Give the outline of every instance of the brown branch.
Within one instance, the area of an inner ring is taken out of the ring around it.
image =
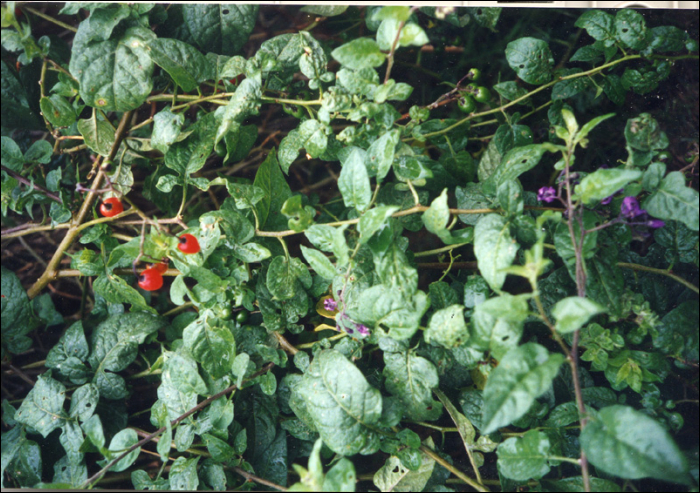
[[[51,192],[45,188],[30,181],[14,171],[8,168],[4,165],[1,165],[2,170],[4,171],[13,178],[25,185],[33,188],[43,193],[46,197],[59,203],[63,204],[62,199],[57,195]]]
[[[130,447],[125,451],[106,465],[99,471],[85,481],[78,489],[86,489],[101,478],[106,472],[132,452],[146,444],[166,431],[167,427],[163,426],[157,430]],[[205,408],[214,401],[236,390],[239,387],[235,384],[222,391],[211,396],[172,421],[169,426],[174,427],[193,414]],[[249,381],[269,371],[274,367],[274,363],[269,363],[257,372],[253,374],[245,381]]]
[[[115,140],[109,153],[90,187],[92,191],[87,194],[83,203],[77,214],[70,223],[70,228],[56,250],[46,269],[42,275],[27,292],[28,297],[31,299],[38,295],[41,291],[55,276],[59,265],[64,254],[73,243],[80,231],[79,227],[85,218],[97,195],[94,191],[99,189],[102,180],[104,176],[104,172],[102,168],[108,166],[116,154],[119,147],[126,133],[128,123],[133,112],[129,111],[123,114],[122,118],[115,134]]]

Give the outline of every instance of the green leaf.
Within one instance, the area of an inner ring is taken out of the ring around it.
[[[170,489],[177,491],[190,491],[197,490],[199,483],[199,479],[197,473],[197,465],[200,458],[196,457],[191,459],[187,459],[184,457],[179,457],[172,463],[169,475]]]
[[[666,135],[662,130],[658,122],[649,113],[641,113],[639,117],[628,119],[624,132],[626,141],[628,146],[639,151],[647,151],[665,149],[668,145],[668,139]]]
[[[451,217],[447,203],[447,189],[444,189],[440,196],[436,198],[422,216],[422,220],[425,225],[427,230],[436,235],[446,244],[466,243],[473,240],[473,232],[471,228],[462,230],[454,234],[447,229],[448,224]]]
[[[519,481],[526,481],[530,479],[539,479],[547,474],[551,470],[547,462],[550,449],[550,441],[545,433],[535,430],[530,430],[521,437],[509,438],[500,444],[497,451],[498,459],[498,470],[500,474],[508,478]]]
[[[528,126],[516,124],[517,125],[511,125],[506,123],[499,126],[494,136],[495,143],[498,150],[502,155],[506,153],[513,148],[533,144],[533,137],[532,132]]]
[[[347,10],[348,6],[346,5],[308,5],[299,9],[303,12],[320,16],[326,17],[330,17],[339,15],[343,13]]]
[[[374,325],[375,327],[382,326],[389,329],[389,337],[398,340],[405,340],[413,336],[418,329],[421,319],[429,305],[429,298],[421,291],[415,291],[412,300],[407,302],[404,287],[397,283],[393,288],[383,285],[377,285],[363,292],[359,302],[360,306],[371,306],[372,310],[363,312],[363,322]],[[413,286],[414,291],[417,286]]]
[[[62,96],[55,94],[48,97],[42,97],[40,101],[40,107],[43,114],[48,121],[53,125],[57,127],[67,127],[73,124],[76,120],[76,112],[72,105]]]
[[[51,372],[39,376],[35,385],[23,401],[14,418],[17,422],[28,426],[35,430],[45,438],[54,430],[63,426],[66,422],[67,417],[63,409],[63,405],[65,398],[65,386],[51,377]]]
[[[195,89],[199,83],[214,78],[213,68],[208,59],[190,44],[175,39],[159,38],[148,42],[147,49],[153,62],[165,70],[181,88],[185,92],[189,92]]]
[[[484,351],[489,350],[494,358],[501,361],[507,352],[517,346],[522,335],[524,323],[529,313],[526,298],[522,296],[513,296],[506,293],[500,296],[486,300],[476,305],[472,321],[472,331],[469,346]]]
[[[296,390],[302,398],[311,417],[325,444],[334,452],[347,456],[353,455],[359,452],[372,453],[378,449],[378,437],[372,429],[380,419],[382,410],[382,399],[378,390],[368,384],[363,374],[339,352],[334,350],[323,350],[317,354],[304,375]]]
[[[360,234],[360,243],[364,244],[378,231],[384,227],[388,218],[397,211],[400,209],[396,206],[390,206],[380,205],[367,211],[362,215],[358,224],[357,229]]]
[[[635,50],[640,51],[647,47],[650,42],[650,34],[647,30],[644,18],[640,13],[632,9],[622,9],[617,11],[614,22],[615,30],[615,37],[624,45]]]
[[[434,470],[435,465],[435,461],[423,453],[421,463],[419,467],[416,471],[412,471],[404,466],[399,458],[394,456],[389,457],[384,465],[374,474],[373,481],[374,485],[382,492],[402,492],[423,491]],[[425,445],[432,449],[434,446],[432,438],[428,437],[425,441]]]
[[[71,398],[71,402],[69,414],[70,418],[76,418],[83,422],[87,421],[95,412],[99,398],[99,389],[94,385],[89,383],[77,388],[74,392]]]
[[[386,177],[391,168],[394,158],[395,149],[398,144],[400,139],[398,130],[391,130],[383,135],[372,143],[367,151],[365,163],[370,176],[376,176],[378,184]]]
[[[96,327],[92,334],[90,344],[92,351],[87,360],[96,372],[94,383],[98,386],[100,394],[108,398],[112,389],[105,387],[106,382],[100,378],[105,372],[118,372],[123,370],[137,358],[138,344],[143,344],[149,335],[164,327],[165,323],[162,319],[144,312],[133,312],[110,317]]]
[[[112,453],[108,455],[108,459],[100,465],[105,465],[110,460],[120,455],[127,449],[136,444],[140,440],[137,434],[133,429],[127,428],[114,435],[108,449]],[[110,469],[114,472],[119,472],[124,471],[130,467],[135,462],[139,455],[141,450],[140,447],[131,452],[117,463]]]
[[[508,43],[505,52],[508,63],[521,79],[530,84],[538,85],[546,83],[551,80],[554,63],[554,59],[550,50],[546,42],[532,37],[524,37]]]
[[[354,464],[347,459],[342,458],[327,472],[322,485],[323,491],[350,492],[354,492],[356,487],[356,474]]]
[[[600,169],[584,177],[581,182],[576,188],[576,192],[580,197],[584,204],[589,204],[600,201],[612,195],[632,182],[639,179],[642,175],[642,171],[616,168],[611,169]]]
[[[527,171],[535,167],[540,161],[546,150],[545,146],[538,144],[532,144],[512,149],[505,154],[502,158],[499,165],[495,168],[483,185],[483,189],[485,193],[491,195],[495,193],[499,185],[509,180],[514,180]]]
[[[2,482],[0,483],[4,489],[5,471],[7,467],[17,454],[21,448],[22,444],[26,441],[24,428],[20,426],[15,426],[7,432],[2,434],[1,443],[2,443],[1,454],[1,464],[0,477]]]
[[[255,25],[259,6],[254,4],[219,5],[215,4],[184,4],[182,8],[182,15],[184,19],[184,23],[189,35],[196,46],[203,51],[232,56],[238,53],[247,40]]]
[[[345,239],[344,232],[347,226],[335,228],[331,226],[321,225],[313,225],[304,232],[311,243],[318,248],[324,251],[333,253],[336,258],[336,263],[339,268],[347,265],[349,258],[349,250]]]
[[[374,68],[366,67],[356,71],[345,68],[340,69],[336,74],[339,84],[351,94],[360,94],[371,98],[380,81],[379,76]]]
[[[490,214],[483,217],[476,225],[474,235],[474,251],[481,274],[493,290],[499,292],[505,281],[506,274],[501,270],[510,266],[515,258],[519,247],[518,243],[511,236],[509,230],[509,224],[505,218],[494,214]]]
[[[36,442],[29,440],[23,440],[12,463],[9,471],[13,478],[23,487],[32,487],[40,483],[42,474],[42,465],[41,450],[39,446]]]
[[[79,27],[73,47],[69,70],[78,81],[80,86],[80,96],[87,105],[107,111],[128,111],[140,107],[153,89],[152,71],[153,64],[145,45],[156,36],[151,31],[142,27],[134,27],[127,29],[119,39],[79,42],[80,38],[88,35],[81,32],[87,23],[83,22]]]
[[[372,193],[370,182],[366,167],[362,156],[359,151],[353,150],[343,166],[338,181],[338,187],[343,197],[344,202],[347,207],[354,207],[359,211],[364,211],[370,204]]]
[[[184,329],[183,334],[184,346],[188,348],[191,354],[214,379],[218,379],[230,374],[236,353],[236,348],[234,338],[230,330],[226,326],[211,325],[217,321],[200,318]]]
[[[475,442],[476,432],[472,424],[467,417],[460,413],[457,409],[442,391],[436,389],[434,391],[439,400],[443,403],[455,424],[466,449],[468,454],[471,455],[470,451]]]
[[[497,190],[497,199],[502,209],[510,216],[522,214],[524,207],[524,192],[522,186],[518,180],[507,180],[500,184]]]
[[[1,271],[1,291],[2,295],[1,302],[2,338],[2,350],[15,354],[21,353],[29,349],[32,343],[26,335],[34,329],[38,324],[33,312],[30,302],[18,278],[13,272],[2,266]]]
[[[382,374],[385,379],[385,386],[389,393],[397,397],[404,406],[406,416],[410,419],[417,421],[435,421],[442,415],[442,404],[432,399],[431,390],[437,387],[439,383],[439,377],[435,366],[428,360],[416,355],[413,351],[401,352],[392,352],[384,351],[384,369]]]
[[[430,320],[428,327],[425,331],[424,336],[426,342],[436,344],[448,348],[452,348],[463,344],[469,337],[463,313],[464,307],[460,305],[452,305],[434,313]]]
[[[663,180],[658,189],[643,202],[643,208],[651,215],[658,218],[666,220],[676,220],[682,222],[692,230],[697,232],[700,228],[699,221],[699,196],[698,191],[686,186],[684,175],[680,172],[670,172]]]
[[[216,118],[211,113],[201,119],[191,127],[192,133],[183,140],[173,144],[165,155],[164,164],[169,168],[177,172],[180,176],[187,177],[202,168],[206,162],[214,147],[214,137],[216,130]]]
[[[105,298],[105,300],[111,303],[130,303],[136,308],[154,313],[156,311],[147,304],[141,293],[134,288],[130,286],[120,277],[108,274],[101,274],[92,285],[95,293]]]
[[[470,7],[466,9],[479,25],[489,29],[494,32],[496,32],[495,27],[502,11],[502,7]]]
[[[238,87],[226,106],[222,109],[217,110],[216,114],[221,116],[221,121],[216,132],[216,136],[214,141],[217,145],[222,138],[240,133],[240,126],[245,119],[252,115],[258,115],[262,94],[260,81],[256,78],[247,78]],[[228,148],[228,141],[227,144],[227,154],[224,159],[227,160],[231,158]]]
[[[154,115],[154,120],[153,131],[151,137],[151,145],[165,154],[168,150],[170,146],[176,142],[181,133],[181,129],[185,120],[183,114],[173,114],[169,106]]]
[[[535,343],[528,343],[511,350],[505,354],[500,363],[490,374],[484,389],[483,434],[489,434],[501,427],[506,426],[526,414],[536,398],[543,394],[550,386],[564,360],[564,356],[560,354],[550,354],[546,348]]]
[[[455,304],[458,304],[460,300],[455,290],[451,288],[449,284],[445,282],[440,281],[429,284],[429,294],[431,302],[431,307],[436,310],[439,310]]]
[[[337,272],[331,261],[323,254],[317,250],[305,247],[306,246],[301,245],[302,254],[313,270],[324,279],[331,280],[336,276]]]
[[[651,48],[656,52],[667,52],[682,51],[688,38],[688,34],[684,31],[674,26],[659,26],[651,29]]]
[[[517,82],[513,81],[508,81],[494,85],[493,88],[498,94],[508,101],[512,101],[526,95],[528,91],[525,88],[518,86]]]
[[[583,141],[594,128],[604,121],[615,116],[615,113],[609,113],[607,114],[598,116],[592,119],[582,126],[578,133],[576,135],[575,142],[579,142]],[[585,147],[583,143],[581,144]]]
[[[577,476],[560,480],[543,480],[540,482],[543,492],[581,492],[585,491],[582,476]],[[598,478],[590,477],[590,491],[605,493],[622,491],[618,485],[611,481]]]
[[[85,144],[93,151],[103,156],[108,156],[114,143],[115,133],[115,129],[106,121],[97,119],[94,113],[91,119],[82,119],[78,121],[77,128],[80,133],[84,138]]]
[[[266,227],[273,230],[286,229],[288,225],[287,220],[280,212],[283,204],[291,195],[291,191],[279,166],[274,149],[259,167],[255,178],[254,185],[262,190],[264,194],[264,198],[255,205],[261,228]]]
[[[574,297],[569,297],[559,301],[552,309],[552,314],[556,321],[556,330],[561,333],[567,333],[574,332],[579,329],[584,325],[593,317],[606,311],[601,305],[586,298]]]
[[[297,232],[302,232],[312,225],[317,211],[309,205],[303,206],[302,201],[302,196],[298,194],[289,198],[282,206],[281,211],[288,219],[289,228]]]
[[[581,15],[574,25],[577,27],[584,28],[590,36],[599,41],[603,42],[604,46],[608,47],[615,45],[615,28],[614,24],[615,20],[612,15],[600,10],[588,10]]]
[[[650,477],[675,483],[690,485],[692,480],[688,472],[688,466],[685,458],[672,438],[661,424],[645,414],[629,407],[616,405],[601,409],[598,414],[593,416],[581,433],[581,445],[593,465],[609,474],[626,479],[637,479]]]
[[[278,256],[273,259],[268,269],[267,276],[267,288],[276,300],[284,300],[293,298],[297,291],[295,280],[299,279],[307,288],[311,286],[311,278],[307,268],[298,258],[289,258],[285,256]]]
[[[243,245],[233,244],[231,253],[237,258],[247,263],[256,262],[260,262],[270,257],[272,253],[265,247],[256,243],[251,242]]]
[[[326,134],[327,127],[322,123],[317,120],[311,119],[303,121],[297,129],[291,131],[281,140],[279,151],[279,163],[285,173],[288,173],[289,168],[296,159],[300,149],[305,149],[311,157],[316,158],[322,155],[326,150],[328,143],[328,138]]]
[[[337,48],[330,55],[344,66],[355,70],[359,70],[365,68],[372,68],[377,67],[383,64],[386,57],[381,51],[377,43],[373,40],[369,38],[358,38]]]

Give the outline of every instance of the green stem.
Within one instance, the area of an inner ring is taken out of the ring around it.
[[[424,257],[434,255],[441,253],[447,252],[452,250],[469,244],[469,242],[462,243],[450,245],[436,249],[414,253],[414,257]]]
[[[434,451],[422,444],[419,450],[460,479],[479,492],[488,492],[490,490],[473,479],[469,477],[441,457]]]
[[[559,82],[580,77],[586,77],[590,75],[596,74],[606,69],[626,61],[642,58],[642,55],[630,55],[608,63],[587,71],[558,78],[533,90],[522,96],[513,100],[506,104],[496,108],[478,113],[473,113],[461,120],[450,126],[438,131],[422,135],[422,138],[428,138],[447,133],[464,124],[469,121],[479,117],[502,112],[505,109],[515,105],[552,86]],[[663,57],[670,59],[672,57]],[[411,141],[411,138],[406,139]]]
[[[279,98],[270,97],[262,96],[261,99],[263,101],[268,101],[277,103],[297,105],[304,106],[309,106],[320,105],[323,103],[320,99],[309,101],[296,100]]]
[[[666,270],[649,267],[637,264],[629,263],[624,263],[620,262],[617,265],[622,268],[631,269],[631,270],[648,272],[663,275],[672,279],[690,289],[696,293],[696,294],[700,294],[699,288],[693,285],[693,284],[677,275],[674,274]]]
[[[21,8],[37,16],[55,24],[74,33],[78,33],[76,28],[56,19],[45,14],[32,8],[23,5]]]

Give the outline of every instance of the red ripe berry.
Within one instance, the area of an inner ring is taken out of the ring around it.
[[[162,263],[150,264],[149,265],[148,269],[153,269],[157,271],[162,274],[166,272],[168,269],[168,264],[164,263],[160,262]]]
[[[23,13],[21,9],[17,8],[15,8],[14,13],[15,14],[15,18],[21,18],[23,15]]]
[[[105,217],[112,217],[124,211],[123,205],[119,199],[115,197],[111,197],[104,200],[100,206],[100,213]]]
[[[182,252],[186,254],[194,254],[200,251],[200,246],[198,241],[196,237],[190,234],[184,234],[179,237],[178,249]]]
[[[163,277],[161,273],[154,268],[146,268],[141,274],[138,279],[138,286],[147,291],[154,291],[160,289],[163,285]]]

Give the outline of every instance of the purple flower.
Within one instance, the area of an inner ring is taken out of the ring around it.
[[[537,196],[538,201],[550,203],[554,201],[557,197],[556,190],[552,187],[545,186],[539,189]]]
[[[628,219],[632,219],[646,213],[646,211],[641,209],[637,200],[636,197],[630,196],[624,198],[621,207],[621,214]]]
[[[324,305],[323,303],[324,309],[325,309],[329,311],[336,311],[338,307],[338,305],[336,301],[332,298],[329,298],[324,300]]]
[[[657,229],[665,226],[665,222],[661,220],[655,219],[653,219],[646,222],[646,225],[651,228]]]
[[[365,326],[362,324],[357,324],[356,322],[355,327],[355,328],[361,335],[366,336],[370,335],[369,334],[369,329]]]

